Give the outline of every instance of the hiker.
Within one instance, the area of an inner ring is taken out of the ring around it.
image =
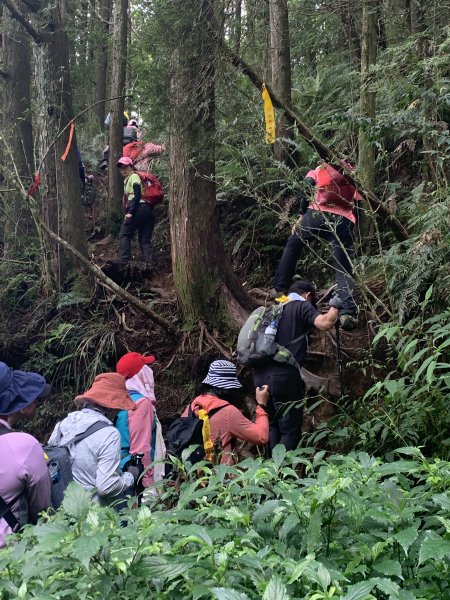
[[[297,448],[301,435],[303,409],[300,403],[304,396],[305,386],[300,373],[300,369],[307,350],[307,335],[313,327],[322,331],[326,331],[332,328],[338,319],[339,309],[342,303],[336,294],[329,302],[330,307],[327,313],[321,315],[316,308],[316,292],[314,287],[309,281],[297,281],[290,287],[278,325],[275,340],[279,345],[289,350],[296,362],[297,366],[283,362],[271,360],[260,366],[253,367],[253,377],[255,386],[261,386],[267,383],[270,393],[270,399],[268,403],[268,409],[270,429],[269,438],[269,457],[276,444],[283,444],[288,451]]]
[[[280,295],[288,289],[294,275],[296,264],[304,249],[308,247],[311,240],[319,238],[331,243],[333,255],[333,262],[336,273],[337,293],[343,304],[339,319],[341,327],[345,330],[353,330],[357,325],[356,314],[357,310],[353,296],[354,288],[352,261],[354,257],[353,232],[355,221],[354,211],[355,201],[361,200],[361,196],[354,186],[348,183],[338,171],[326,163],[322,163],[316,169],[308,171],[305,180],[310,186],[316,187],[315,199],[309,204],[308,195],[304,193],[300,198],[300,218],[294,226],[273,279],[274,296]],[[350,170],[351,166],[347,161],[342,161]]]
[[[234,404],[238,400],[242,386],[237,377],[236,365],[226,360],[216,360],[211,363],[206,378],[202,380],[201,392],[184,411],[182,417],[187,417],[190,406],[195,415],[202,408],[209,412],[217,410],[209,419],[212,442],[221,449],[221,463],[230,465],[234,463],[233,451],[236,440],[241,440],[262,446],[268,442],[269,427],[266,409],[269,394],[266,384],[256,391],[255,398],[256,402],[255,421],[254,423],[245,417]]]
[[[38,402],[49,396],[52,387],[37,373],[14,370],[4,363],[0,361],[0,535],[0,548],[6,546],[6,535],[17,532],[25,523],[36,524],[39,513],[51,507],[51,481],[43,450],[37,439],[28,433],[13,430],[19,422],[32,419],[36,414]]]
[[[109,504],[124,497],[126,493],[132,493],[131,489],[137,481],[140,473],[136,467],[130,466],[127,472],[120,473],[120,434],[114,426],[113,422],[120,410],[135,410],[135,405],[128,395],[125,385],[125,378],[117,373],[104,373],[95,377],[93,384],[85,393],[76,397],[75,402],[79,410],[69,413],[67,417],[56,425],[48,442],[49,446],[67,445],[72,461],[72,469],[73,479],[89,491],[95,491],[94,499],[101,504]],[[95,423],[100,421],[107,425],[75,444],[71,443],[76,436],[84,432]]]
[[[137,126],[130,126],[127,118],[124,113],[123,122],[123,131],[122,140],[123,146],[133,143],[138,141],[137,130]],[[109,153],[109,144],[104,148],[102,160],[98,168],[103,171],[107,169],[108,165]],[[107,128],[109,128],[109,121]],[[105,124],[106,126],[106,119]]]
[[[142,460],[145,471],[142,480],[143,487],[147,489],[153,482],[163,479],[165,467],[162,462],[165,457],[165,447],[162,437],[162,429],[156,414],[156,400],[154,390],[154,379],[153,372],[150,366],[155,360],[155,356],[144,356],[136,352],[129,352],[120,358],[116,367],[116,371],[126,378],[126,387],[135,406],[135,410],[120,411],[115,424],[120,433],[121,439],[121,469],[129,461],[132,455],[143,454]],[[158,461],[153,467],[148,468],[153,461]]]
[[[153,252],[151,244],[151,239],[155,223],[155,217],[153,207],[141,197],[143,189],[141,180],[139,176],[134,170],[132,160],[127,157],[121,157],[116,164],[124,178],[124,188],[125,214],[119,235],[120,253],[122,260],[126,262],[131,261],[131,241],[136,229],[138,232],[138,238],[143,257],[147,263],[151,263],[153,258]]]

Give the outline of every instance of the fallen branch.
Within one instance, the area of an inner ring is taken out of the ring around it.
[[[392,230],[397,239],[401,241],[409,239],[409,234],[398,219],[384,203],[374,194],[365,188],[359,179],[342,165],[338,156],[311,131],[302,121],[295,111],[284,103],[278,96],[270,86],[266,83],[266,87],[272,100],[273,105],[277,108],[282,110],[292,118],[295,122],[299,132],[303,137],[316,151],[321,158],[329,163],[340,172],[344,175],[346,179],[356,187],[363,197],[370,205],[374,213],[378,213],[381,217],[385,219],[387,224]],[[265,82],[237,53],[232,50],[222,41],[222,47],[223,51],[231,63],[251,80],[252,83],[260,90]]]
[[[38,214],[34,199],[30,196],[18,182],[17,188],[22,198],[26,201],[29,206],[36,224],[53,240],[59,245],[76,257],[89,273],[91,273],[104,287],[129,303],[148,316],[151,320],[176,336],[178,332],[177,327],[172,323],[154,311],[143,302],[122,288],[112,280],[96,265],[92,263],[74,247],[54,232],[41,218]]]

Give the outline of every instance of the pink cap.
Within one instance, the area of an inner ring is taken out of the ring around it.
[[[129,166],[133,166],[133,162],[132,162],[131,158],[123,156],[118,160],[117,165],[117,166],[124,165]]]

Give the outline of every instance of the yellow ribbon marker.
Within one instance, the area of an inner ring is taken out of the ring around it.
[[[266,127],[266,143],[271,144],[275,143],[276,132],[275,131],[275,114],[271,98],[269,93],[264,83],[263,82],[261,95],[264,103],[265,129]]]
[[[206,460],[213,462],[214,460],[214,445],[211,436],[210,424],[208,414],[205,409],[200,409],[198,412],[199,419],[203,420],[202,434]]]

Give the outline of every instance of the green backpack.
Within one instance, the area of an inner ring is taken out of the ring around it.
[[[250,367],[257,367],[268,363],[273,360],[281,363],[285,363],[297,367],[300,371],[300,366],[289,350],[275,341],[279,322],[283,313],[285,303],[266,307],[262,306],[253,311],[244,324],[239,333],[236,351],[236,359],[239,364]],[[291,341],[294,343],[305,337],[307,333]]]

